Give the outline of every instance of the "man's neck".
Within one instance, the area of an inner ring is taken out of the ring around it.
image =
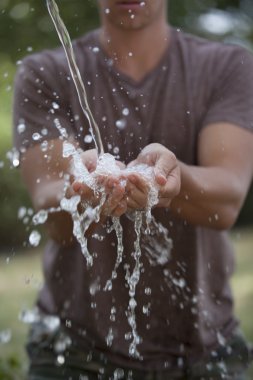
[[[114,61],[116,67],[122,72],[138,82],[146,76],[150,71],[156,67],[168,47],[170,40],[170,30],[168,25],[165,20],[163,23],[156,24],[140,30],[125,30],[109,25],[103,25],[100,32],[100,42],[107,53]]]

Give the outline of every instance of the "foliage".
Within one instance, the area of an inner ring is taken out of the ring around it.
[[[13,61],[20,59],[29,52],[52,47],[59,44],[53,25],[47,11],[45,0],[41,1],[35,0],[26,1],[14,0],[0,0],[0,12],[2,12],[0,26],[0,42],[1,50],[10,56]],[[56,3],[60,4],[60,11],[72,38],[73,38],[98,25],[98,18],[96,0],[83,1],[61,0]],[[10,41],[16,42],[11,44]]]
[[[1,111],[0,114],[0,162],[1,166],[0,171],[0,236],[1,248],[5,246],[16,246],[21,244],[26,240],[27,234],[25,225],[23,224],[17,219],[18,209],[22,206],[28,207],[30,204],[27,193],[22,183],[19,171],[11,166],[10,162],[7,158],[8,152],[11,152],[11,114],[12,94],[11,87],[15,70],[15,66],[6,60],[0,63],[0,72],[4,74],[1,75],[0,86]]]
[[[252,184],[245,202],[238,219],[237,222],[237,226],[243,226],[251,224],[253,224],[253,182]]]
[[[0,184],[0,232],[1,249],[8,246],[14,247],[21,244],[25,245],[27,239],[29,226],[27,226],[18,219],[18,211],[21,206],[29,207],[30,203],[27,192],[22,183],[19,172],[13,168],[9,168],[6,161],[5,167],[1,169]]]
[[[6,359],[1,359],[0,357],[0,379],[9,380],[22,380],[23,378],[21,370],[21,365],[18,359],[14,354]]]

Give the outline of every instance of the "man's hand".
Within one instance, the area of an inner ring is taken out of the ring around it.
[[[104,175],[96,175],[96,181],[98,185],[106,195],[106,200],[102,208],[101,215],[104,216],[120,216],[125,213],[127,208],[127,204],[125,194],[125,186],[123,181],[124,177],[122,173],[122,176]],[[98,205],[101,200],[102,193],[95,192],[88,186],[86,184],[75,181],[73,181],[72,186],[74,193],[78,193],[82,199],[94,207]],[[90,174],[96,170],[98,158],[96,150],[92,149],[82,153],[82,160]],[[116,162],[120,169],[122,169],[126,166],[120,162]]]
[[[145,147],[138,156],[137,159],[131,162],[127,167],[132,167],[141,164],[145,164],[154,168],[154,172],[155,180],[159,188],[159,201],[157,205],[159,207],[169,207],[170,204],[173,198],[179,194],[181,184],[180,169],[176,158],[174,154],[162,145],[157,143],[153,143]],[[148,199],[149,185],[146,179],[138,173],[132,173],[128,175],[127,191],[128,195],[128,207],[130,210],[139,209],[144,209],[147,205]]]

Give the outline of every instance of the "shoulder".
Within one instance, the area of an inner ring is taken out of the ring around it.
[[[189,34],[181,32],[173,32],[177,33],[176,38],[178,48],[182,51],[185,57],[194,67],[198,67],[201,65],[207,69],[212,70],[216,72],[223,69],[235,68],[238,64],[253,67],[253,56],[251,52],[245,48],[241,46],[229,43],[213,41]]]
[[[69,75],[69,70],[65,52],[62,46],[53,49],[49,49],[29,55],[22,59],[18,72],[24,74],[24,73],[28,76],[35,73],[38,73],[40,77],[43,76],[60,75],[65,74]],[[92,31],[83,36],[73,40],[73,46],[74,52],[77,62],[79,61],[81,57],[85,58],[87,65],[89,60],[88,57],[95,45],[95,40],[96,31]]]

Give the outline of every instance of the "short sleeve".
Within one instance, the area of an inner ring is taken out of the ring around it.
[[[220,51],[217,55],[213,65],[213,78],[215,78],[214,86],[205,115],[202,120],[201,127],[204,127],[211,124],[219,122],[226,122],[234,124],[247,129],[253,131],[253,57],[251,53],[243,48],[230,45],[223,45],[223,51]]]
[[[41,53],[32,55],[24,59],[20,66],[15,78],[14,90],[13,113],[13,136],[15,148],[21,151],[29,147],[47,140],[58,138],[62,135],[70,135],[74,133],[70,106],[68,100],[66,85],[67,75],[49,54],[43,52]]]

